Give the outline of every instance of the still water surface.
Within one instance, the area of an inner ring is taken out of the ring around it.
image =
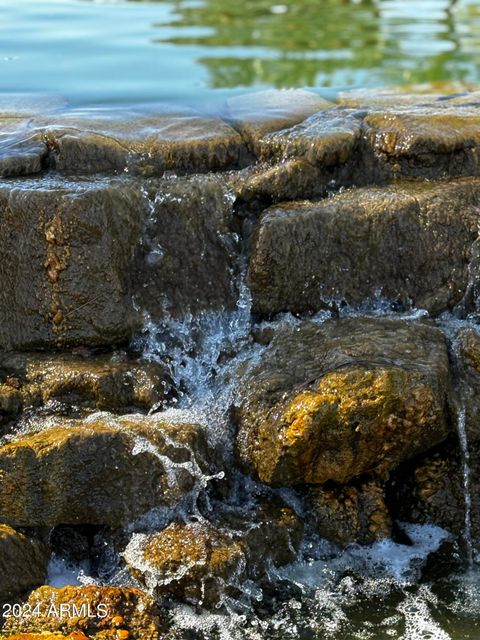
[[[315,87],[326,96],[341,88],[444,80],[477,83],[480,78],[480,0],[160,0],[154,1],[92,0],[0,0],[0,92],[36,92],[61,94],[75,104],[110,102],[169,101],[185,103],[217,101],[248,88],[285,87]]]

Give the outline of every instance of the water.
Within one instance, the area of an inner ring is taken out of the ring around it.
[[[77,0],[0,0],[0,87],[3,92],[36,92],[61,95],[74,104],[168,101],[178,103],[218,102],[247,88],[288,87],[314,87],[328,97],[341,88],[425,82],[477,83],[479,78],[477,56],[480,45],[480,0],[250,0],[177,0],[173,1]]]

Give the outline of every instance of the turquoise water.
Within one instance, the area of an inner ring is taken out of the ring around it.
[[[61,0],[0,0],[0,87],[2,92],[37,92],[62,95],[75,104],[110,102],[169,101],[184,103],[218,101],[244,89],[288,86],[315,87],[326,95],[339,88],[446,80],[470,83],[479,82],[480,20],[480,0],[175,0],[171,1]]]

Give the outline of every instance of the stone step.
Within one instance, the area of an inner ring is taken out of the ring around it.
[[[433,315],[459,304],[478,275],[476,254],[480,211],[480,179],[460,179],[435,183],[404,182],[386,187],[351,189],[327,199],[314,202],[293,202],[273,206],[262,213],[253,236],[248,276],[253,300],[253,312],[265,315],[286,311],[296,312],[316,311],[335,303],[355,306],[379,297],[399,304],[425,309]]]

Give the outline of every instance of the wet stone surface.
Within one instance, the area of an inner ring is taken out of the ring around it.
[[[473,559],[480,543],[478,400],[480,389],[480,270],[479,93],[414,87],[409,90],[343,93],[334,104],[309,91],[272,91],[231,99],[219,115],[163,107],[68,109],[57,101],[37,102],[18,96],[0,102],[0,600],[40,608],[41,616],[0,619],[1,640],[238,640],[343,638],[418,637],[418,629],[442,640],[453,610],[427,579],[432,566],[460,565],[464,548]],[[108,604],[108,616],[48,616],[46,605],[98,606]]]

